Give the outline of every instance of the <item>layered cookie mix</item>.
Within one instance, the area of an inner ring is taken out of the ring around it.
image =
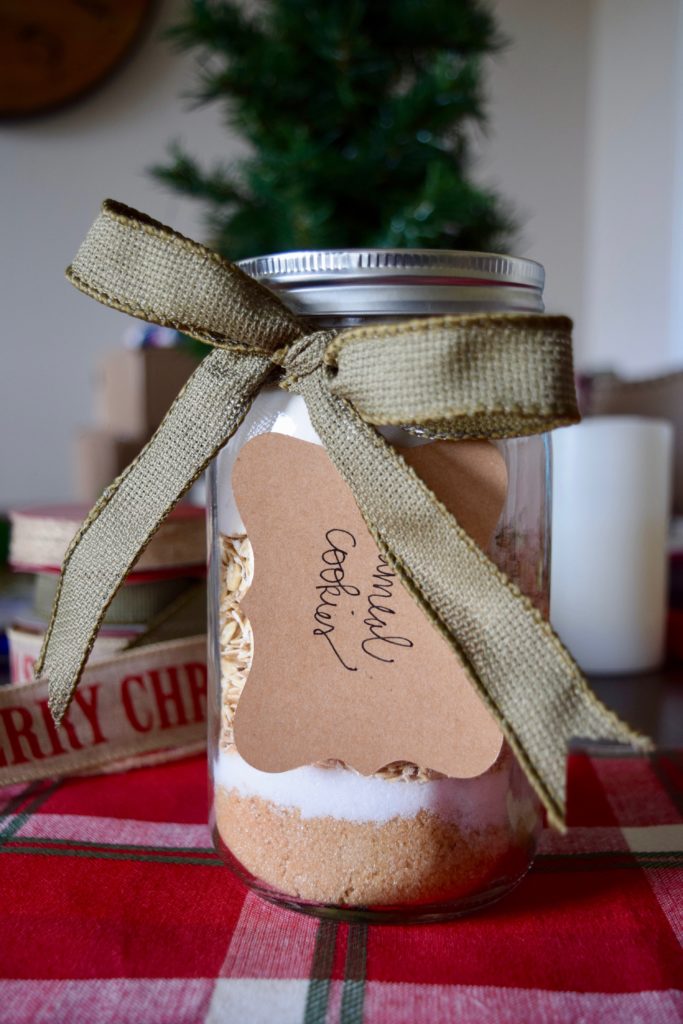
[[[234,747],[232,728],[233,716],[251,664],[253,641],[250,626],[240,609],[240,601],[253,579],[253,556],[246,536],[222,537],[221,542],[223,591],[221,602],[221,718],[218,754],[214,769],[214,816],[219,838],[246,877],[291,899],[352,907],[431,904],[463,901],[514,882],[525,871],[538,823],[537,806],[506,744],[493,767],[475,779],[449,779],[405,762],[391,764],[372,777],[362,776],[338,762],[307,766],[280,773],[264,773],[247,764]]]

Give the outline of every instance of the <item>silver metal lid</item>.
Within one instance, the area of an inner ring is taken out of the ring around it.
[[[519,310],[538,312],[543,310],[542,294],[545,276],[543,267],[535,261],[495,254],[448,250],[416,250],[351,249],[347,250],[317,250],[271,254],[241,261],[239,265],[248,274],[279,293],[283,301],[297,313],[317,316],[332,315],[337,316],[410,315],[460,311]]]

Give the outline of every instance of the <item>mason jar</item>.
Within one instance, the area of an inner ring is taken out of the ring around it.
[[[289,565],[311,555],[307,531],[321,501],[343,484],[329,462],[301,397],[274,386],[262,390],[236,434],[215,460],[209,472],[210,539],[209,608],[210,693],[209,710],[210,818],[215,844],[231,870],[265,899],[309,913],[346,919],[425,921],[457,916],[498,899],[518,883],[532,863],[541,822],[541,808],[508,745],[482,705],[447,741],[478,752],[460,771],[447,773],[425,753],[422,764],[398,754],[369,774],[332,755],[277,771],[263,769],[258,747],[244,757],[235,742],[234,722],[255,656],[269,687],[262,695],[269,733],[285,751],[288,737],[279,735],[278,701],[291,730],[297,728],[296,704],[311,675],[325,682],[327,671],[366,671],[370,686],[375,667],[392,676],[389,689],[426,715],[435,735],[446,727],[447,709],[424,707],[448,681],[451,663],[438,660],[439,633],[426,620],[413,624],[421,638],[420,650],[394,614],[393,599],[409,600],[375,547],[363,577],[376,594],[341,579],[350,543],[344,541],[345,521],[329,520],[328,542],[315,553],[321,569],[306,596],[285,584]],[[489,254],[434,250],[349,250],[284,253],[242,261],[241,269],[272,290],[313,329],[337,329],[449,314],[543,311],[544,268],[533,261]],[[479,459],[478,445],[504,468],[507,487],[479,544],[547,617],[549,596],[549,443],[544,436],[484,442],[433,439],[414,429],[386,428],[378,429],[417,469],[427,446],[440,445],[445,454],[471,452]],[[366,632],[364,665],[333,647],[330,631],[342,599],[357,607]],[[335,730],[342,727],[337,690],[329,708],[300,728],[323,733],[333,755]],[[390,749],[381,707],[355,726],[369,747],[377,736]],[[450,489],[462,490],[462,480],[448,480],[448,458],[426,481],[440,499]],[[282,637],[276,628],[292,607],[301,608],[301,627]],[[317,467],[313,485],[303,486],[298,462],[308,460]]]

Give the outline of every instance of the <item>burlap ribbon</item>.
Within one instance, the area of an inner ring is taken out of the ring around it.
[[[107,200],[67,274],[87,295],[146,320],[176,328],[216,347],[193,374],[145,450],[107,490],[87,518],[66,555],[52,617],[36,670],[49,678],[50,709],[58,722],[68,707],[105,610],[141,551],[167,514],[238,427],[259,390],[270,380],[304,397],[313,424],[332,461],[350,487],[376,543],[421,608],[454,649],[481,696],[494,715],[555,824],[564,826],[566,750],[571,737],[602,738],[647,747],[648,741],[633,732],[597,700],[552,629],[518,588],[488,559],[374,426],[392,424],[409,425],[438,438],[503,438],[543,432],[578,420],[572,369],[570,321],[563,317],[511,314],[450,316],[348,330],[312,331],[272,294],[219,255],[120,204]]]

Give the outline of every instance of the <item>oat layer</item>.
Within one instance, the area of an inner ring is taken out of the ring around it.
[[[509,829],[497,827],[462,832],[458,826],[424,810],[411,818],[395,818],[383,824],[355,822],[328,817],[302,819],[298,810],[280,808],[271,802],[258,797],[240,795],[236,790],[217,787],[215,797],[216,826],[223,842],[248,873],[290,897],[321,903],[366,907],[456,900],[485,890],[495,882],[512,881],[526,868],[528,850],[512,849]]]

